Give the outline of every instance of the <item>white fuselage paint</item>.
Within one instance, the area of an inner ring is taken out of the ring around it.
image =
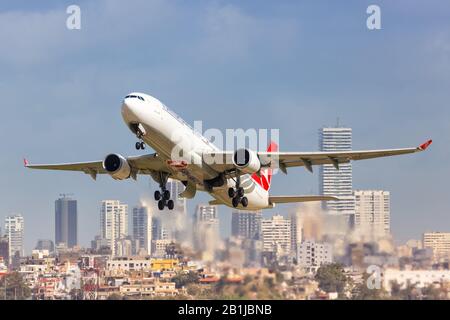
[[[124,98],[122,105],[122,116],[127,126],[133,123],[139,123],[145,128],[146,134],[141,138],[145,143],[153,148],[165,162],[172,159],[172,152],[175,147],[182,149],[183,155],[190,159],[197,159],[200,161],[191,161],[183,171],[175,170],[168,165],[168,169],[173,172],[172,178],[183,181],[187,181],[194,182],[197,186],[197,190],[205,190],[203,181],[217,177],[218,173],[201,161],[202,159],[202,151],[220,151],[217,147],[200,134],[194,131],[189,125],[157,99],[149,95],[137,92],[128,94],[143,97],[145,101],[135,98]],[[255,210],[272,207],[269,203],[269,193],[252,179],[249,174],[241,176],[241,185],[245,191],[245,195],[248,199],[248,205],[245,209],[240,203],[238,209]],[[229,177],[222,187],[215,187],[210,193],[215,199],[232,208],[232,202],[228,195],[228,187],[235,187],[235,181]]]

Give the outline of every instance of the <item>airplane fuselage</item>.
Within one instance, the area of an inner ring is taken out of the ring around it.
[[[148,145],[154,149],[172,171],[171,178],[195,184],[198,190],[206,191],[218,201],[232,208],[232,200],[228,194],[228,188],[236,186],[233,178],[225,178],[225,183],[221,186],[211,188],[204,183],[218,177],[218,173],[206,164],[202,158],[202,151],[221,151],[211,142],[191,127],[172,111],[157,99],[149,95],[141,93],[130,93],[123,101],[121,110],[123,119],[132,132],[136,135],[136,129],[139,124],[143,132],[141,139]],[[242,186],[249,203],[245,209],[240,203],[238,209],[255,210],[273,207],[269,202],[269,193],[248,174],[240,176]],[[181,168],[170,165],[174,150],[181,151],[181,157],[186,159],[187,164]],[[139,96],[143,99],[134,98]]]

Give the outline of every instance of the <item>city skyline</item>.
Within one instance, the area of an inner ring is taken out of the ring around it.
[[[436,11],[447,12],[449,4],[441,4],[432,8],[423,4],[417,4],[420,9],[405,9],[407,2],[380,2],[387,19],[380,33],[372,33],[365,28],[365,6],[356,2],[341,4],[298,4],[290,1],[275,9],[272,4],[215,4],[199,11],[199,4],[189,7],[181,3],[170,4],[137,2],[123,24],[117,25],[119,37],[109,37],[111,23],[124,13],[120,5],[79,1],[85,21],[80,32],[66,30],[64,24],[66,16],[64,4],[41,3],[39,8],[21,3],[2,5],[2,20],[26,46],[12,40],[5,30],[0,36],[11,49],[0,54],[0,64],[5,71],[0,88],[8,109],[0,130],[4,138],[17,131],[16,141],[26,137],[26,144],[18,144],[9,139],[2,139],[1,148],[9,152],[0,159],[4,174],[0,189],[6,200],[0,204],[0,218],[19,211],[33,228],[27,230],[25,240],[27,250],[33,247],[38,238],[52,238],[53,199],[62,191],[73,192],[79,200],[80,243],[86,247],[98,228],[97,216],[100,199],[118,199],[132,206],[152,196],[147,179],[117,182],[101,176],[96,183],[83,174],[31,173],[23,170],[21,160],[24,155],[35,162],[76,160],[89,155],[101,158],[109,152],[131,153],[135,141],[121,122],[119,105],[124,93],[138,89],[154,94],[189,122],[203,118],[207,127],[223,129],[255,126],[280,129],[280,148],[287,150],[317,150],[317,128],[333,124],[338,116],[344,125],[353,128],[353,149],[413,145],[430,136],[437,140],[428,154],[373,161],[353,165],[353,188],[358,189],[384,189],[392,192],[391,229],[396,239],[418,238],[426,230],[448,231],[450,205],[446,200],[446,177],[450,172],[443,160],[449,157],[446,139],[449,135],[447,102],[449,80],[447,52],[448,48],[448,19],[435,15]],[[318,190],[317,176],[296,168],[282,179],[274,175],[273,192],[279,194],[307,194]],[[122,51],[123,39],[134,40],[149,36],[152,46],[131,40],[131,50]],[[188,203],[188,212],[192,213],[196,205],[210,200],[204,196]],[[263,215],[284,214],[290,209],[281,205]],[[182,27],[176,30],[162,23],[168,16]],[[406,16],[418,23],[404,24],[392,23]],[[22,119],[23,126],[18,131],[13,123],[5,119]],[[220,215],[231,218],[231,210],[221,207]],[[242,116],[237,119],[232,112],[240,110]],[[207,108],[214,108],[210,115],[203,111]],[[228,45],[230,39],[235,39],[232,46]],[[144,25],[135,25],[139,19]],[[428,201],[410,201],[421,198]]]

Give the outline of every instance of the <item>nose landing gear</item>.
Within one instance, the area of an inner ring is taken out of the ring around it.
[[[141,150],[140,149],[144,150],[145,148],[145,143],[142,141],[137,141],[139,142],[136,142],[135,147],[137,150]]]
[[[135,148],[138,150],[142,149],[143,151],[145,148],[145,144],[143,140],[144,139],[142,139],[146,132],[145,133],[145,128],[140,124],[136,124],[132,126],[132,130],[135,132],[136,136],[139,140],[137,143],[136,141]]]
[[[247,207],[248,205],[248,198],[244,196],[245,194],[244,188],[240,186],[240,176],[238,175],[236,179],[236,187],[234,188],[229,188],[228,191],[228,196],[233,199],[232,200],[232,204],[234,208],[238,207],[239,203],[241,203],[243,207]]]

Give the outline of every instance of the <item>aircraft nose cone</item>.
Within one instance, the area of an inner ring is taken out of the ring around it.
[[[127,98],[123,100],[122,107],[121,109],[123,117],[131,120],[132,119],[137,117],[138,110],[138,106],[134,99]]]

